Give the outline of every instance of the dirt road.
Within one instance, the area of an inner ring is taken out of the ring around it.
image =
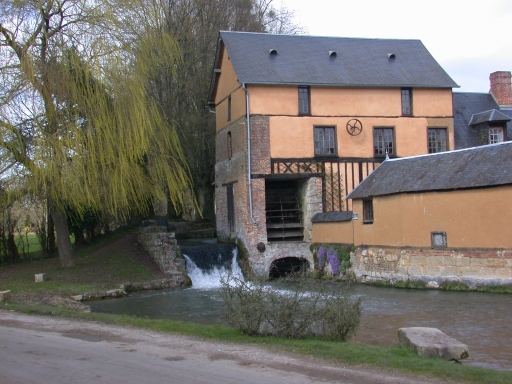
[[[214,342],[173,334],[148,331],[127,327],[121,327],[86,321],[25,315],[0,309],[0,382],[4,384],[57,383],[181,383],[223,383],[227,384],[260,383],[355,383],[359,384],[374,383],[439,383],[439,381],[404,376],[362,368],[337,366],[321,360],[267,350],[262,347]]]

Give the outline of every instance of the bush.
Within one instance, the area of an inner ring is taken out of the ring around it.
[[[246,335],[269,334],[286,338],[301,338],[312,335],[323,339],[344,341],[356,331],[360,322],[361,310],[361,299],[353,295],[349,285],[309,279],[295,275],[290,277],[279,279],[269,286],[265,281],[246,282],[238,278],[231,276],[222,281],[220,291],[223,297],[226,310],[225,319],[229,326],[239,330]]]

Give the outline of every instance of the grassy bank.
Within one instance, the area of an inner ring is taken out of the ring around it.
[[[0,290],[11,290],[13,294],[13,303],[0,304],[0,309],[17,310],[27,313],[87,319],[122,325],[128,325],[166,332],[173,332],[226,342],[257,344],[270,348],[324,358],[340,364],[359,366],[370,366],[426,376],[443,378],[448,382],[477,383],[512,383],[512,373],[489,370],[434,359],[420,358],[410,351],[397,347],[386,347],[347,343],[320,341],[312,339],[304,340],[293,340],[264,337],[247,337],[232,329],[218,325],[209,326],[165,320],[155,320],[95,313],[81,313],[62,308],[41,305],[25,299],[47,294],[66,296],[115,288],[128,281],[139,282],[156,279],[162,276],[158,269],[149,263],[143,252],[135,245],[134,234],[128,231],[109,235],[97,243],[76,251],[76,266],[70,269],[62,269],[56,258],[21,264],[0,266]],[[34,273],[46,273],[47,279],[44,283],[34,283]]]

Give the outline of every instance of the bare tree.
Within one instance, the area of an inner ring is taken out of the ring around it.
[[[228,30],[255,32],[288,33],[298,33],[304,31],[293,22],[293,13],[282,6],[276,10],[273,0],[132,0],[130,14],[124,12],[116,18],[124,20],[126,35],[131,35],[135,45],[140,39],[140,35],[151,30],[167,34],[177,40],[182,56],[182,62],[166,63],[159,61],[157,65],[153,65],[154,70],[147,85],[148,92],[158,104],[167,121],[176,121],[179,130],[181,141],[194,181],[194,191],[201,209],[207,217],[213,215],[215,144],[215,119],[213,114],[205,108],[219,31]]]

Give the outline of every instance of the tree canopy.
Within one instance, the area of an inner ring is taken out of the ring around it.
[[[135,48],[127,42],[109,4],[87,1],[34,1],[0,1],[0,4],[0,123],[0,170],[5,190],[11,193],[36,194],[47,198],[56,227],[61,265],[73,265],[65,212],[68,207],[79,213],[89,209],[97,209],[119,216],[146,209],[155,198],[164,198],[167,193],[178,210],[191,203],[186,198],[191,179],[176,131],[170,119],[165,119],[158,104],[148,96],[146,84],[153,70],[154,55],[172,65],[166,69],[172,72],[181,59],[176,41],[168,34],[144,32]]]

